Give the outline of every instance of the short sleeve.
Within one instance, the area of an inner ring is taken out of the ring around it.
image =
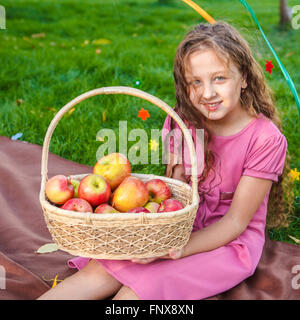
[[[280,134],[273,135],[266,138],[262,136],[258,137],[258,138],[252,146],[247,154],[243,170],[243,175],[267,179],[277,182],[278,181],[278,177],[282,174],[284,166],[287,148],[287,142],[285,136],[280,133]]]

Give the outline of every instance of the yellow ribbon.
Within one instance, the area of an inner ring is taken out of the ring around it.
[[[197,12],[206,20],[211,24],[214,24],[216,21],[204,10],[195,3],[193,1],[189,0],[181,0],[184,2],[194,9]]]

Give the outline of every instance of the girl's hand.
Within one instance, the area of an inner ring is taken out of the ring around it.
[[[176,249],[173,248],[169,250],[169,253],[163,256],[150,258],[135,258],[131,259],[131,262],[136,263],[143,264],[147,264],[154,261],[158,259],[173,259],[175,260],[180,258],[183,256],[183,252],[184,248]]]

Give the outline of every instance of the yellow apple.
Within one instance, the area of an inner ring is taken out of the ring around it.
[[[131,172],[131,167],[130,163],[126,157],[126,156],[120,153],[112,153],[105,156],[98,160],[93,169],[93,173],[100,175],[105,178],[110,185],[111,189],[112,190],[116,189],[122,182],[126,178],[130,176]]]
[[[137,207],[143,207],[147,203],[149,196],[148,191],[144,183],[139,179],[135,177],[132,176],[125,178],[125,179],[117,188],[114,192],[111,203],[113,207],[119,211],[123,212],[127,212]]]

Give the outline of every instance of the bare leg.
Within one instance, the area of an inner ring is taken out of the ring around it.
[[[116,293],[121,287],[123,285],[112,276],[95,260],[90,260],[88,264],[83,268],[71,276],[65,279],[59,284],[42,295],[36,300],[97,300],[104,299]]]
[[[122,286],[121,288],[113,298],[112,300],[140,300],[139,298],[134,291],[130,288],[126,286]]]

